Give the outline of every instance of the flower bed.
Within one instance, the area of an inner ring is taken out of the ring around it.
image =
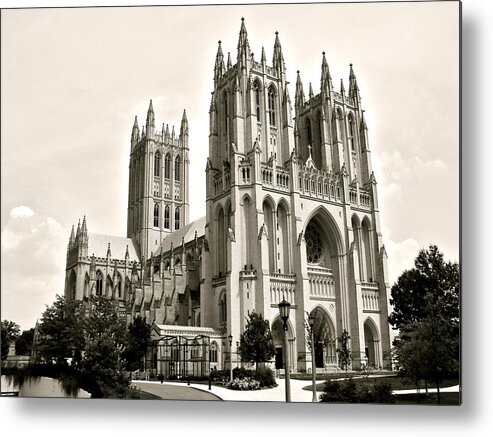
[[[254,379],[247,377],[243,378],[235,378],[232,382],[228,383],[226,387],[233,390],[256,390],[260,389],[260,382]]]

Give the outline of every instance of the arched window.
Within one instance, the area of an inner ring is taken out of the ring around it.
[[[348,142],[351,150],[354,151],[355,151],[354,131],[354,121],[352,116],[350,115],[348,118],[348,125],[349,135]]]
[[[116,288],[117,294],[119,299],[122,299],[122,279],[120,273],[117,273],[117,284]]]
[[[275,126],[276,125],[276,121],[275,100],[275,93],[273,88],[271,87],[269,90],[268,97],[269,117],[269,122],[271,126]]]
[[[220,297],[218,307],[219,305],[219,321],[220,325],[222,325],[226,324],[227,320],[227,311],[226,294],[227,293],[223,292]]]
[[[164,213],[164,227],[165,229],[169,229],[170,227],[170,209],[168,205],[166,205]]]
[[[180,209],[178,208],[176,208],[175,213],[175,230],[178,230],[180,227]]]
[[[164,177],[167,179],[171,178],[170,177],[170,157],[169,153],[167,154],[166,154],[164,162]]]
[[[260,91],[259,87],[258,82],[255,82],[254,86],[255,102],[255,108],[257,120],[258,122],[262,121],[260,119]]]
[[[98,270],[96,274],[96,296],[102,296],[103,280],[101,271]]]
[[[175,181],[180,181],[181,179],[181,160],[180,156],[177,156],[175,160],[175,176],[174,174]]]
[[[307,118],[305,124],[306,127],[307,143],[308,146],[312,146],[312,136],[311,127],[311,123],[309,118]]]
[[[161,156],[159,151],[157,151],[155,155],[154,162],[154,176],[159,177],[160,175],[160,166]]]
[[[153,222],[154,227],[159,227],[159,205],[157,202],[154,206],[154,224]]]
[[[217,363],[218,361],[218,346],[216,342],[214,341],[213,341],[210,346],[209,355],[209,361],[212,363]]]

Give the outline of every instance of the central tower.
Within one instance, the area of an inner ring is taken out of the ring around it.
[[[136,116],[132,130],[129,172],[129,189],[127,223],[127,237],[132,239],[139,249],[139,256],[145,260],[149,259],[152,252],[156,252],[166,235],[185,226],[189,219],[189,144],[188,121],[184,110],[181,121],[179,135],[176,135],[174,125],[170,131],[168,125],[162,125],[161,131],[156,131],[154,110],[151,99],[145,125],[140,132]]]

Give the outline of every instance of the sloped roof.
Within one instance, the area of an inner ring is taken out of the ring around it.
[[[101,234],[88,233],[88,255],[89,257],[93,255],[99,258],[105,258],[107,254],[108,244],[110,244],[111,254],[111,259],[125,260],[125,252],[128,245],[129,261],[139,261],[138,253],[131,238],[120,237]]]
[[[187,326],[175,325],[166,325],[154,323],[153,327],[158,335],[163,336],[174,336],[195,337],[201,335],[212,337],[222,337],[223,335],[221,332],[217,331],[212,328],[202,327]]]
[[[206,217],[205,216],[193,222],[192,222],[180,229],[173,232],[166,236],[156,253],[160,253],[161,249],[163,254],[170,250],[172,243],[174,248],[181,246],[182,239],[184,239],[185,244],[191,241],[195,238],[195,232],[197,232],[197,237],[199,238],[205,234]]]

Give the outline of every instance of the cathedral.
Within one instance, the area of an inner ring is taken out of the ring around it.
[[[94,295],[110,298],[128,322],[139,314],[152,324],[153,343],[146,368],[167,376],[206,373],[212,368],[223,369],[242,364],[236,350],[249,313],[256,311],[269,321],[277,352],[271,364],[281,369],[285,352],[292,372],[311,372],[312,353],[307,341],[307,316],[314,315],[314,360],[317,372],[338,370],[337,343],[344,329],[350,334],[351,367],[356,370],[367,364],[379,369],[390,367],[387,254],[381,236],[376,180],[372,170],[370,144],[356,76],[351,64],[347,89],[341,79],[339,90],[335,90],[326,56],[322,53],[320,91],[315,95],[311,83],[306,94],[298,71],[293,101],[288,90],[285,62],[279,36],[276,31],[271,64],[263,48],[259,60],[251,52],[245,23],[242,18],[235,65],[229,52],[225,58],[220,40],[215,60],[213,86],[209,112],[209,156],[205,164],[206,216],[189,223],[189,132],[186,111],[182,113],[179,130],[164,124],[158,129],[151,99],[144,127],[135,119],[131,133],[126,238],[90,233],[86,218],[71,232],[67,252],[65,298],[87,300]],[[288,351],[284,351],[283,328],[278,305],[284,299],[292,305],[288,325]]]

